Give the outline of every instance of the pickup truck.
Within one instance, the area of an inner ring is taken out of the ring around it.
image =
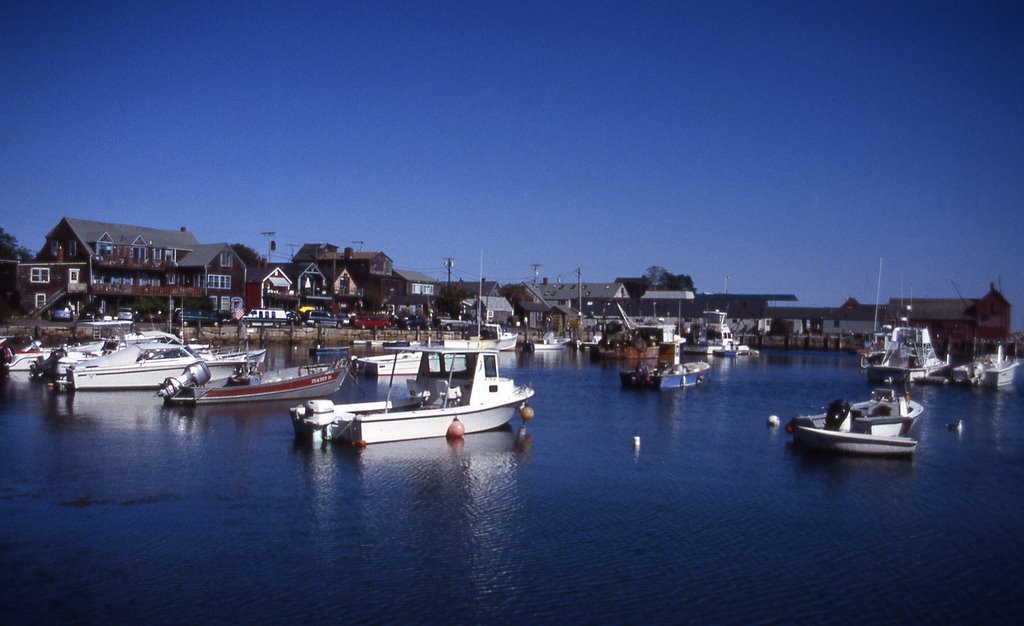
[[[377,315],[357,314],[352,321],[352,326],[357,329],[386,328],[390,327],[391,323],[390,317],[385,315]]]

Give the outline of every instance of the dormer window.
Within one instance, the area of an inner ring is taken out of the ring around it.
[[[56,239],[50,241],[50,253],[52,257],[56,257],[59,253],[59,243]]]
[[[220,267],[232,267],[232,255],[230,251],[221,251],[220,254]]]

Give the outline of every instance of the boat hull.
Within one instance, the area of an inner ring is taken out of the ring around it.
[[[296,437],[310,438],[314,441],[340,441],[361,446],[371,444],[447,436],[454,419],[462,423],[464,434],[487,431],[506,426],[533,394],[531,389],[521,388],[510,401],[489,406],[469,406],[426,408],[418,408],[418,402],[411,401],[401,404],[387,402],[365,403],[354,405],[337,405],[328,418],[322,419],[306,415],[297,408],[292,410],[292,421]],[[348,412],[347,408],[360,413]]]
[[[917,444],[916,440],[906,437],[891,436],[835,431],[797,425],[794,430],[794,441],[807,448],[827,452],[859,455],[908,457],[913,455]]]
[[[300,377],[246,385],[224,385],[215,387],[185,388],[177,395],[165,398],[165,403],[180,405],[201,405],[222,403],[259,402],[302,399],[325,396],[335,393],[343,381],[343,370],[333,370]]]

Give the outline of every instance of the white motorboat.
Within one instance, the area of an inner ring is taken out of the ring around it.
[[[445,339],[443,343],[444,347],[455,349],[486,349],[504,351],[514,351],[518,341],[518,333],[507,331],[497,324],[483,324],[481,330],[476,334],[464,339]]]
[[[526,349],[531,349],[535,351],[556,351],[565,349],[571,343],[571,338],[566,337],[560,338],[556,338],[553,332],[546,332],[540,341],[530,341],[523,347]]]
[[[370,377],[384,378],[392,376],[415,376],[420,368],[421,353],[417,351],[396,351],[392,354],[387,354],[353,358],[352,362],[356,370]]]
[[[838,399],[831,403],[826,413],[794,417],[786,426],[786,432],[792,434],[795,442],[812,449],[842,453],[872,455],[909,456],[915,452],[917,441],[909,436],[923,410],[922,405],[909,399],[909,394],[897,396],[896,391],[889,389],[873,390],[871,399],[853,404]]]
[[[385,400],[356,403],[337,404],[325,399],[310,400],[290,410],[291,418],[297,438],[311,438],[315,441],[338,440],[359,445],[434,437],[455,436],[495,429],[506,425],[518,411],[524,420],[533,416],[527,402],[535,393],[529,386],[519,386],[511,379],[500,376],[497,350],[458,349],[423,347],[417,378],[407,381],[410,397],[399,401],[390,400],[391,387]]]
[[[936,355],[927,327],[896,327],[885,337],[882,350],[866,355],[862,360],[862,366],[870,382],[875,383],[893,384],[910,383],[927,377],[943,374],[950,365]]]
[[[3,368],[10,372],[26,372],[30,371],[33,365],[41,361],[50,353],[50,349],[44,349],[41,342],[37,340],[31,340],[24,348],[16,349],[9,345],[11,338],[5,338],[3,342],[0,342],[3,352]]]
[[[125,346],[111,353],[70,366],[65,379],[58,379],[59,384],[68,385],[77,391],[127,389],[159,389],[166,378],[176,376],[189,366],[200,362],[205,363],[211,374],[211,380],[219,380],[229,377],[238,368],[258,357],[247,352],[240,352],[224,355],[203,357],[189,346],[164,343],[139,342]]]
[[[969,363],[955,367],[951,370],[951,382],[955,384],[973,386],[999,387],[1013,384],[1016,371],[1019,363],[1006,357],[1004,347],[1000,344],[997,354],[978,358]]]
[[[747,345],[739,343],[735,338],[726,320],[727,312],[716,310],[711,311],[705,311],[700,323],[690,340],[683,344],[682,349],[684,353],[697,354],[708,356],[745,356],[753,353]]]

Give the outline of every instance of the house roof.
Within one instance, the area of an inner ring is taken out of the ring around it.
[[[114,243],[124,243],[129,244],[141,238],[149,245],[182,250],[193,250],[199,245],[198,241],[192,233],[183,228],[178,230],[166,230],[147,227],[95,221],[64,217],[64,220],[77,236],[89,249],[90,255],[95,253],[94,246],[106,233]]]
[[[502,311],[513,312],[513,307],[506,298],[499,296],[483,296],[482,302],[485,308],[490,311]],[[477,299],[475,297],[464,300],[468,304],[475,307]]]
[[[189,253],[183,258],[178,261],[180,267],[205,267],[214,261],[225,248],[231,249],[228,243],[217,243],[215,244],[199,244],[193,247]],[[232,254],[237,255],[232,249]]]
[[[679,291],[665,290],[661,291],[649,290],[641,296],[642,300],[658,299],[659,300],[690,300],[694,299],[694,294],[689,291]]]
[[[608,283],[601,283],[585,282],[581,284],[575,283],[526,283],[525,286],[537,297],[545,301],[574,300],[579,299],[582,293],[582,298],[607,298],[622,297],[624,288],[621,283],[616,282]]]
[[[392,272],[408,282],[434,284],[438,282],[437,280],[425,274],[413,270],[399,269],[395,268]]]

